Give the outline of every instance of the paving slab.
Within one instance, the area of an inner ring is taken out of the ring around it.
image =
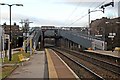
[[[31,54],[30,61],[25,62],[24,61],[23,66],[19,66],[8,78],[44,78],[45,73],[44,75],[45,71],[44,73],[45,69],[45,58],[46,60],[45,56],[45,52],[43,51],[36,51],[36,53],[32,55]]]

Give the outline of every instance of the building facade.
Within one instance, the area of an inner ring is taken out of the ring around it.
[[[112,19],[111,19],[104,17],[100,19],[97,19],[91,22],[90,26],[91,32],[90,30],[92,36],[93,35],[94,36],[99,35],[103,35],[99,37],[101,38],[101,39],[107,42],[107,44],[108,50],[113,48],[116,47],[120,47],[120,36],[119,38],[120,34],[120,30],[119,32],[120,28],[120,17]],[[113,35],[114,37],[115,38],[110,37],[112,33],[113,34],[115,35]]]
[[[21,47],[21,45],[19,45],[20,41],[19,43],[19,39],[22,35],[22,30],[19,29],[19,25],[15,25],[17,24],[15,22],[14,25],[11,25],[11,38],[12,44],[12,48]],[[10,32],[10,25],[8,25],[5,23],[1,26],[4,28],[5,34],[8,34],[9,36]],[[22,41],[21,40],[21,42],[22,42]]]

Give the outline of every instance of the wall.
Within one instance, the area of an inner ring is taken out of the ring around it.
[[[91,27],[91,35],[102,35],[104,36],[100,38],[104,38],[107,43],[107,47],[108,49],[112,49],[112,46],[113,48],[116,47],[120,46],[120,39],[119,38],[120,34],[120,30],[119,32],[120,28],[120,24],[119,24],[115,22],[120,22],[119,19],[120,21],[120,17],[111,19],[107,18],[97,19],[93,21],[92,20]],[[109,34],[110,33],[116,33],[116,35],[113,40],[113,45],[112,42],[111,38],[108,38]],[[106,23],[107,22],[109,23]]]

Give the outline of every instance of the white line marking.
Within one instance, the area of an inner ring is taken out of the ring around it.
[[[54,53],[64,64],[72,73],[75,77],[76,78],[79,80],[81,80],[79,78],[74,72],[63,60],[52,50]]]

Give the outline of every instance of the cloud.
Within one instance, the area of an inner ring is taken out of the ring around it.
[[[46,19],[38,18],[32,16],[28,16],[19,14],[12,14],[12,23],[15,22],[18,24],[21,24],[19,22],[22,20],[26,20],[27,18],[30,22],[34,22],[31,24],[34,24],[34,26],[37,25],[37,26],[42,25],[50,25],[59,26],[63,26],[64,22],[63,22],[59,20]],[[9,23],[9,17],[7,13],[6,13],[2,14],[1,18],[2,17],[1,19],[2,25],[5,21],[8,25]]]
[[[97,6],[101,4],[105,4],[111,2],[113,0],[57,0],[56,3],[59,4],[64,4],[73,5],[80,4],[80,7],[90,7],[91,8],[96,6],[97,4]],[[116,3],[120,0],[114,0],[115,4]]]
[[[65,3],[70,2],[104,2],[105,1],[110,2],[112,0],[58,0],[55,2],[67,2]],[[120,0],[115,0],[113,1],[118,2]]]
[[[43,19],[39,19],[29,16],[18,14],[12,14],[12,22],[14,22],[18,23],[22,20],[24,20],[28,19],[33,22],[38,23],[40,23],[38,22],[42,20]],[[6,22],[9,23],[9,15],[7,13],[3,13],[2,15],[1,13],[1,21],[2,23]]]
[[[25,5],[21,10],[21,6],[20,9],[16,8],[12,8],[12,23],[15,22],[19,23],[21,20],[22,19],[28,19],[32,22],[34,22],[30,25],[49,25],[62,26],[66,26],[72,23],[86,14],[88,14],[88,9],[94,10],[94,9],[104,1],[106,1],[104,0],[100,1],[96,0],[47,0],[41,1],[43,0],[38,1],[38,0],[28,2],[28,0],[25,2],[23,2],[24,6]],[[2,23],[7,22],[8,22],[9,25],[9,14],[7,9],[9,8],[7,7],[2,7],[2,16],[1,20],[2,18]],[[86,26],[87,22],[88,22],[88,18],[86,16],[85,18],[81,19],[70,26],[80,26],[82,25]],[[108,11],[110,7],[111,10],[111,12],[117,12],[115,11],[115,7],[113,8],[111,8],[111,6],[110,6],[105,9],[105,14],[109,13]],[[97,13],[96,11],[93,16],[95,17],[95,20],[96,18],[96,16],[95,16]],[[110,2],[112,0],[106,0],[108,1]],[[91,19],[93,19],[92,17],[92,13],[91,15]],[[32,5],[31,7],[31,3],[33,3]],[[23,3],[21,2],[20,0],[20,3]],[[110,16],[115,16],[113,15],[112,15]],[[97,16],[98,17],[100,17],[101,16]],[[46,2],[47,1],[49,2]],[[86,24],[85,23],[86,21]]]

